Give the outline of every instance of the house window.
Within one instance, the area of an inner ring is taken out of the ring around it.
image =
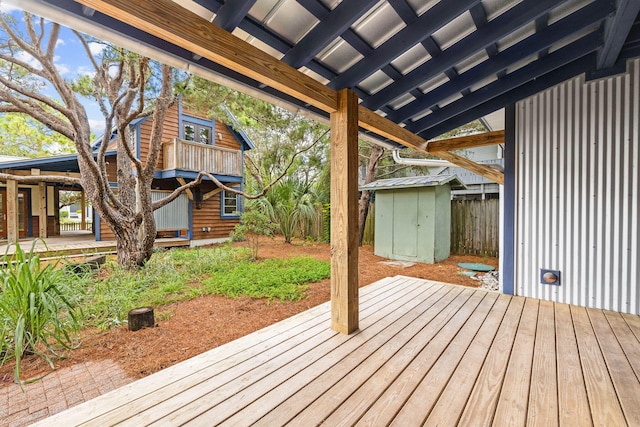
[[[191,141],[200,143],[205,144],[212,144],[211,134],[212,136],[212,127],[193,123],[189,122],[184,122],[183,127],[183,139],[187,141]]]
[[[222,202],[222,216],[236,216],[239,209],[238,199],[238,195],[232,192],[223,191]]]

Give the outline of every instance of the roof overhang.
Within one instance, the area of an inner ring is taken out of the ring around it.
[[[582,73],[600,76],[620,71],[628,58],[640,56],[640,0],[439,0],[356,0],[344,1],[294,0],[175,0],[150,0],[136,3],[124,0],[11,0],[20,7],[178,67],[291,108],[324,118],[336,108],[336,90],[349,87],[360,96],[359,123],[362,131],[379,141],[429,151],[426,140],[481,117]],[[437,155],[467,167],[455,154],[441,152]],[[496,129],[486,120],[487,128]]]

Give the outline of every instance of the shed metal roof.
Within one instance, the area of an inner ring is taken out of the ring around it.
[[[378,180],[362,186],[361,185],[360,190],[368,190],[373,191],[393,189],[442,186],[440,185],[450,184],[452,189],[466,189],[465,184],[455,175],[430,175],[426,176],[421,176],[398,178],[394,178]]]
[[[363,105],[424,138],[429,139],[582,73],[595,76],[623,71],[628,58],[640,56],[640,0],[251,0],[173,0],[183,9],[197,14],[333,89],[352,88],[357,92]],[[69,24],[89,23],[98,36],[115,35],[120,43],[124,40],[136,41],[128,48],[160,52],[176,60],[182,67],[222,76],[251,89],[324,115],[314,107],[151,34],[71,0],[10,0],[19,6]],[[171,0],[150,0],[160,9]],[[80,0],[86,3],[96,4],[104,1]]]

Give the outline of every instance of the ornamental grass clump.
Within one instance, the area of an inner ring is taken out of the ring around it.
[[[0,272],[0,366],[15,359],[14,381],[20,382],[21,364],[24,356],[34,354],[44,357],[53,370],[52,356],[59,357],[58,350],[71,348],[75,346],[81,319],[75,296],[71,289],[61,280],[63,276],[55,264],[43,264],[38,254],[34,253],[35,241],[29,252],[25,252],[19,245],[15,243],[15,253],[10,255],[7,250],[2,259],[3,267]]]

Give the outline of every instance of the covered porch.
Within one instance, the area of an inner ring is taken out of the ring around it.
[[[362,288],[360,331],[347,336],[329,329],[330,306],[329,302],[41,421],[39,425],[259,425],[475,425],[640,425],[640,318],[632,315],[506,295],[400,276],[395,276]]]

